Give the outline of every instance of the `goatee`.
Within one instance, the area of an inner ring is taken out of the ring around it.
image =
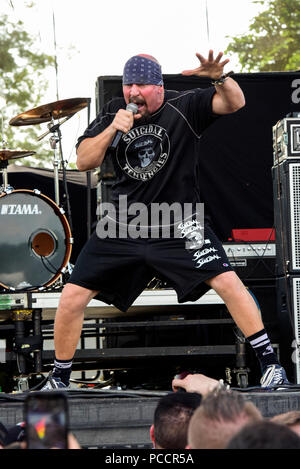
[[[151,115],[147,110],[142,116],[141,118],[137,119],[137,122],[142,125],[147,124],[151,122]]]

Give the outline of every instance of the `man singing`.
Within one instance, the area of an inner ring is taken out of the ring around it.
[[[207,58],[197,53],[199,64],[197,68],[181,72],[185,75],[208,76],[212,81],[212,86],[205,89],[198,88],[181,92],[164,90],[161,66],[153,56],[140,54],[130,58],[125,64],[123,76],[123,98],[116,98],[108,103],[79,139],[77,145],[77,166],[80,172],[100,167],[105,157],[112,157],[116,175],[111,197],[115,210],[115,228],[108,236],[101,236],[100,230],[96,230],[86,244],[77,260],[74,270],[62,293],[55,320],[55,364],[43,389],[63,388],[68,387],[73,357],[80,337],[85,309],[91,299],[95,297],[124,311],[128,309],[154,276],[164,279],[176,291],[179,303],[196,300],[211,288],[223,299],[233,319],[255,350],[262,372],[261,386],[269,388],[288,383],[285,371],[281,366],[273,350],[255,301],[231,267],[222,245],[206,221],[201,234],[201,222],[197,219],[200,200],[197,174],[201,159],[207,156],[201,153],[199,143],[204,130],[220,116],[235,112],[245,105],[243,92],[236,81],[223,72],[224,66],[230,61],[220,53],[215,57],[211,49]],[[188,206],[192,208],[189,216],[179,220],[174,215],[169,224],[169,235],[165,236],[163,231],[166,227],[164,218],[154,225],[152,211],[163,204],[166,208],[176,204],[176,208]],[[149,228],[148,233],[138,236],[132,225],[134,210],[137,206],[144,207],[143,227]],[[108,151],[118,132],[123,133],[115,152]],[[126,197],[128,210],[126,215],[120,205],[120,197]],[[126,109],[128,103],[136,104],[131,110]]]

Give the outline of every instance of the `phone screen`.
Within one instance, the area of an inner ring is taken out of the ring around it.
[[[50,448],[57,449],[67,449],[68,419],[68,410],[66,397],[62,394],[56,391],[51,393],[44,392],[36,394],[32,394],[28,396],[25,402],[25,414],[27,449],[46,449]]]

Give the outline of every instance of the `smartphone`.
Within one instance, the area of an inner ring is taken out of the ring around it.
[[[68,449],[68,406],[67,397],[62,393],[58,391],[46,392],[31,392],[26,398],[24,408],[25,431],[27,446],[28,449]]]

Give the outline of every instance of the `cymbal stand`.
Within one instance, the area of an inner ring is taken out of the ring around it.
[[[2,185],[0,188],[0,193],[5,192],[6,188],[8,184],[7,171],[7,161],[0,161],[0,167],[2,174]]]
[[[7,171],[8,161],[6,160],[0,160],[0,170],[2,173],[2,186],[0,186],[0,193],[4,192],[7,190],[8,186],[8,176]],[[2,110],[1,110],[0,114],[1,118],[1,127],[2,145],[2,149],[5,149],[6,147],[7,142],[5,141],[4,134],[4,122]]]
[[[8,183],[8,174],[7,170],[8,162],[7,160],[0,160],[0,172],[2,172],[2,186],[0,186],[0,193],[7,192],[13,190],[13,189]]]
[[[54,134],[52,135],[51,136],[49,140],[51,149],[55,150],[54,151],[53,165],[54,171],[54,187],[55,201],[58,206],[60,205],[59,181],[59,164],[60,162],[58,153],[57,148],[57,143],[59,143],[61,139],[61,133],[58,124],[54,126],[54,122],[52,117],[52,120],[49,129],[52,133],[53,128],[58,126],[58,128],[54,130]]]
[[[48,129],[45,133],[38,137],[38,141],[39,141],[51,132],[52,134],[49,140],[50,142],[50,146],[54,151],[53,165],[54,169],[54,185],[55,201],[58,206],[60,205],[59,180],[59,166],[60,164],[59,151],[57,151],[57,143],[59,143],[60,147],[61,158],[62,168],[64,172],[64,161],[62,155],[62,150],[61,143],[62,135],[60,130],[60,126],[65,122],[71,118],[75,114],[71,114],[65,118],[60,122],[54,125],[54,119],[52,116],[51,121],[48,125]]]

